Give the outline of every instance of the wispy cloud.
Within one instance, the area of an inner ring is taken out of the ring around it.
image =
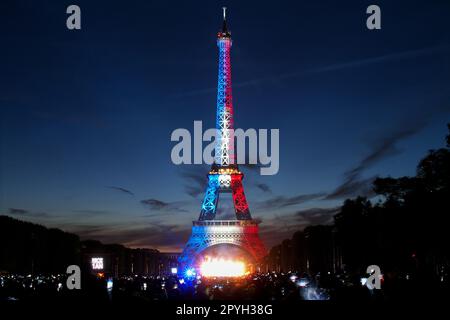
[[[29,214],[29,211],[24,209],[16,208],[9,208],[9,210],[8,210],[10,214],[19,215],[25,215]]]
[[[190,166],[185,166],[180,172],[180,174],[186,181],[184,185],[186,193],[192,197],[196,197],[204,192],[206,188],[207,184],[207,174],[208,170],[206,166],[192,165]]]
[[[119,191],[120,192],[134,196],[134,193],[127,189],[121,187],[113,186],[107,186],[107,188],[108,188]]]
[[[148,199],[142,200],[139,202],[148,208],[152,211],[157,211],[172,212],[187,212],[187,210],[183,208],[183,203],[177,202],[165,202],[157,199],[152,198]]]
[[[327,72],[358,67],[386,62],[399,60],[412,58],[429,55],[441,52],[445,52],[450,50],[450,45],[440,45],[431,47],[416,49],[405,51],[391,53],[384,55],[359,59],[317,68],[312,71],[316,73]]]
[[[155,210],[161,210],[169,207],[170,205],[169,203],[165,202],[155,199],[148,199],[144,200],[141,200],[141,203],[149,207],[150,209]]]
[[[357,175],[381,160],[387,157],[395,155],[401,152],[398,148],[397,145],[398,142],[414,135],[420,131],[425,127],[426,123],[425,121],[417,121],[419,122],[412,123],[407,127],[400,128],[391,132],[385,136],[372,143],[372,150],[353,168],[346,173],[347,176],[352,176]]]
[[[290,72],[274,75],[252,79],[245,81],[232,84],[235,88],[252,86],[267,82],[267,83],[314,74],[321,73],[330,72],[361,67],[393,61],[408,59],[435,54],[438,53],[450,51],[450,45],[446,44],[442,45],[391,53],[379,56],[369,57],[342,62],[313,68],[309,70],[305,70]],[[181,97],[201,95],[215,92],[216,88],[214,87],[201,89],[187,92],[178,95],[175,97]]]
[[[161,250],[169,250],[178,251],[182,249],[188,238],[191,230],[187,227],[183,227],[173,224],[166,224],[159,221],[154,222],[135,224],[97,225],[75,225],[71,227],[71,231],[77,233],[84,240],[91,239],[95,239],[105,243],[119,243],[134,248],[140,247],[143,248],[155,248]]]
[[[325,197],[326,200],[333,200],[346,199],[358,196],[371,197],[375,195],[373,188],[373,182],[376,178],[376,176],[371,177],[367,178],[362,178],[358,175],[354,175],[345,177],[344,182],[341,184]]]
[[[80,210],[73,210],[71,211],[77,214],[84,215],[103,215],[110,214],[113,212],[106,210],[86,209],[82,209]]]
[[[344,181],[336,189],[326,196],[326,200],[339,199],[343,199],[360,195],[368,197],[373,196],[372,184],[376,177],[363,178],[363,173],[377,163],[384,159],[398,154],[401,152],[397,145],[400,141],[410,137],[422,130],[427,122],[421,119],[410,123],[399,126],[400,129],[396,129],[385,135],[370,143],[371,149],[368,154],[364,157],[352,168],[344,174]]]
[[[25,209],[17,208],[9,208],[8,210],[9,214],[16,216],[32,217],[36,217],[41,218],[50,217],[50,215],[48,213],[44,212],[38,212],[30,211]]]
[[[257,183],[255,184],[257,188],[265,193],[272,193],[272,190],[271,189],[267,184],[263,183]]]
[[[301,194],[289,197],[281,196],[275,196],[264,201],[257,203],[257,207],[261,209],[273,209],[280,208],[297,205],[313,200],[322,198],[327,195],[324,193],[314,193],[310,194]]]

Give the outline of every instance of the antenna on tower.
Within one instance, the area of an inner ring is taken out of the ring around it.
[[[230,37],[230,32],[228,31],[226,17],[226,7],[222,7],[223,11],[223,22],[221,34],[220,36],[225,37]]]

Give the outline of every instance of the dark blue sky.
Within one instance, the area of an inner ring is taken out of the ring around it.
[[[0,213],[78,233],[84,238],[171,250],[178,250],[188,238],[190,221],[198,217],[208,168],[203,166],[174,166],[170,159],[170,133],[177,128],[192,128],[194,120],[203,120],[205,126],[214,126],[217,73],[216,33],[221,25],[221,6],[228,6],[229,26],[232,32],[233,93],[236,128],[280,128],[280,172],[274,176],[259,176],[258,171],[244,167],[246,192],[253,217],[262,219],[262,238],[270,246],[309,224],[327,223],[345,198],[367,193],[372,177],[412,175],[419,159],[430,149],[442,146],[450,111],[450,3],[446,1],[269,1],[194,1],[40,1],[2,1],[0,5],[0,71]],[[370,31],[366,28],[366,7],[375,2],[382,9],[382,30]],[[82,12],[82,31],[66,30],[66,6],[78,4]],[[225,199],[221,214],[230,209],[230,199]]]

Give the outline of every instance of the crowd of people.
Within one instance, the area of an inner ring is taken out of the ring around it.
[[[276,301],[323,300],[335,300],[366,301],[407,298],[408,293],[415,292],[419,289],[419,283],[407,275],[397,276],[394,281],[387,277],[383,281],[381,290],[370,290],[364,283],[362,278],[345,274],[318,274],[313,277],[304,273],[256,273],[237,278],[209,278],[193,275],[188,277],[179,275],[157,276],[124,276],[114,279],[107,276],[99,276],[91,275],[82,279],[82,290],[69,290],[66,285],[67,275],[63,274],[45,275],[0,275],[0,301],[20,301],[57,300],[63,301],[72,298],[103,302],[142,301],[205,300],[253,300]]]
[[[328,290],[317,287],[314,280],[307,276],[299,277],[293,274],[270,273],[260,274],[255,273],[244,277],[234,278],[208,278],[197,276],[186,277],[174,275],[164,276],[125,276],[114,279],[105,276],[101,277],[95,276],[83,278],[81,290],[69,290],[66,286],[67,275],[60,274],[56,275],[0,275],[0,300],[5,301],[14,301],[51,298],[56,299],[63,299],[67,297],[85,295],[100,301],[120,301],[132,299],[151,300],[275,300],[280,301],[286,300],[313,299],[325,300],[329,298]]]

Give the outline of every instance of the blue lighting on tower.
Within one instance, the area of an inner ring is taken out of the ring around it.
[[[218,198],[219,184],[219,175],[215,174],[208,175],[208,184],[201,211],[200,220],[209,220],[213,219],[216,211],[217,202]]]

